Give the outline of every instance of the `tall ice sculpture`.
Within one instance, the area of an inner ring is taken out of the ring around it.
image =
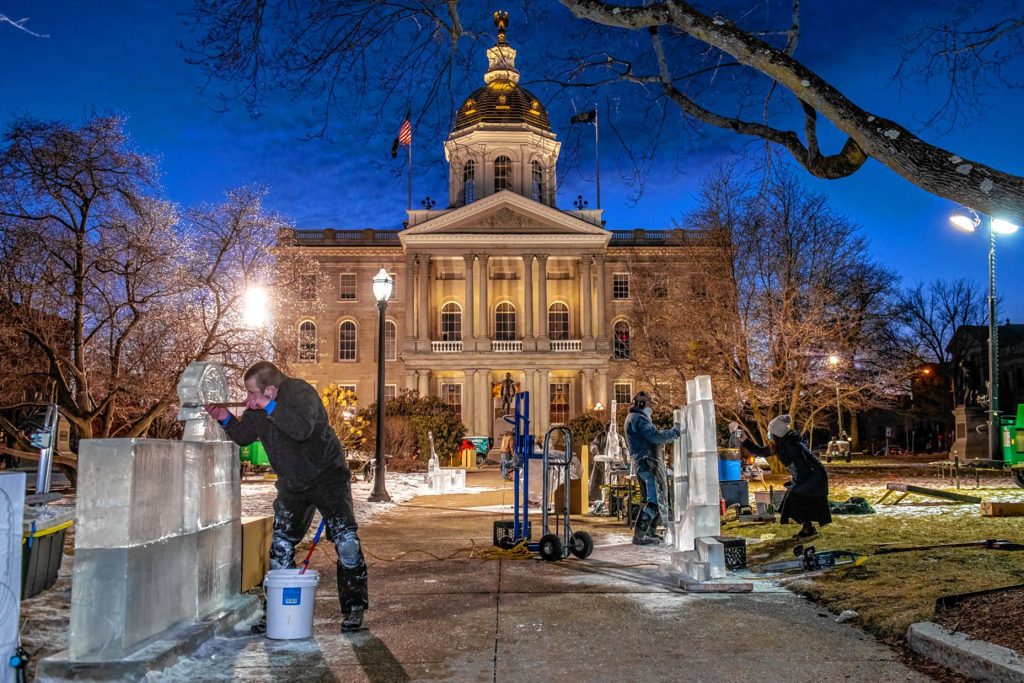
[[[675,412],[675,422],[685,424],[686,430],[675,443],[675,458],[673,470],[674,502],[673,519],[666,526],[666,542],[673,544],[671,571],[686,590],[712,592],[742,592],[752,590],[752,583],[728,580],[723,544],[714,537],[721,535],[721,520],[719,502],[718,462],[715,408],[712,396],[710,376],[701,375],[687,382],[687,403]]]

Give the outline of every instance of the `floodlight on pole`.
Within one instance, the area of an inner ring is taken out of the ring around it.
[[[383,448],[384,432],[383,428],[384,414],[385,352],[385,313],[388,301],[392,293],[393,281],[383,266],[373,279],[372,289],[377,303],[379,314],[377,360],[378,367],[377,390],[374,489],[369,498],[368,502],[390,502],[391,498],[386,490],[385,481],[385,461]]]
[[[989,428],[988,441],[988,460],[996,460],[999,453],[999,442],[1001,427],[999,419],[998,330],[996,320],[995,247],[995,234],[1012,234],[1018,231],[1020,226],[1003,219],[987,216],[989,231],[989,253],[988,257],[989,279],[988,316],[989,320],[988,367],[989,380],[988,395]],[[950,221],[954,226],[972,233],[981,225],[981,215],[976,211],[967,207],[963,207],[956,210],[950,217]]]
[[[255,329],[264,326],[267,322],[269,318],[268,305],[268,296],[266,290],[258,286],[252,286],[247,289],[244,296],[245,302],[244,320],[247,327]]]

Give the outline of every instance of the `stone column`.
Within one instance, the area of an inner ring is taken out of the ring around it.
[[[550,426],[550,404],[551,400],[550,389],[550,370],[546,368],[542,368],[537,371],[539,375],[539,387],[538,394],[540,399],[538,407],[538,428],[537,433],[542,445],[544,436]]]
[[[531,424],[531,430],[537,437],[538,441],[542,442],[543,434],[540,430],[539,415],[540,417],[540,392],[539,371],[535,369],[527,369],[524,374],[528,378],[527,383],[529,387],[531,402],[530,416]]]
[[[477,325],[479,329],[478,338],[484,340],[483,345],[483,350],[489,351],[489,321],[490,317],[489,294],[489,276],[488,267],[489,255],[485,254],[478,254],[480,269],[479,314],[477,317]]]
[[[474,401],[476,397],[474,375],[479,371],[473,370],[465,370],[463,379],[462,414],[463,423],[466,427],[469,433],[466,435],[473,436],[478,434],[475,428],[475,418]]]
[[[465,350],[475,350],[475,341],[474,312],[475,302],[473,294],[474,290],[473,286],[475,275],[475,254],[466,254],[463,256],[465,263],[465,303],[463,312],[464,318],[463,323],[463,337]]]
[[[430,396],[430,380],[431,370],[420,370],[418,374],[418,394],[422,397]]]
[[[598,385],[596,389],[596,401],[600,401],[607,411],[610,407],[608,393],[608,370],[605,368],[598,368],[597,371],[598,381]]]
[[[487,424],[489,421],[489,414],[486,409],[486,405],[484,401],[484,390],[482,378],[486,375],[486,371],[478,370],[474,370],[472,379],[474,402],[475,430],[475,434],[491,436],[491,427]]]
[[[608,341],[610,337],[608,330],[606,328],[606,313],[607,291],[605,267],[606,257],[604,253],[595,255],[595,263],[597,275],[596,329],[597,328],[596,336],[599,341],[597,346],[599,350],[610,348]]]
[[[405,373],[405,387],[407,390],[414,391],[418,389],[418,371],[412,370],[407,370]]]
[[[426,255],[417,256],[418,262],[419,289],[418,296],[418,308],[417,335],[422,351],[430,351],[430,327],[429,314],[430,306],[430,257]]]
[[[538,262],[538,296],[539,322],[538,338],[539,338],[538,348],[541,350],[548,350],[550,346],[548,324],[547,275],[547,266],[548,254],[538,254],[536,258]]]
[[[415,257],[407,252],[405,260],[405,328],[402,335],[406,341],[405,348],[408,349],[412,347],[412,341],[415,337],[415,308],[416,304],[415,291],[415,274],[416,270]]]
[[[587,411],[591,409],[595,403],[593,382],[595,373],[593,369],[583,369],[581,372],[581,388],[582,410]]]
[[[590,254],[586,254],[581,257],[580,277],[581,305],[581,326],[582,338],[584,341],[584,350],[593,350],[588,348],[587,340],[593,340],[592,317],[592,258]]]
[[[534,331],[533,327],[534,319],[533,294],[533,275],[532,262],[534,257],[531,253],[522,256],[524,267],[524,303],[523,326],[523,346],[524,350],[534,348]]]

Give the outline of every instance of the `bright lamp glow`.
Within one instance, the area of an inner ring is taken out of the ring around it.
[[[269,316],[267,305],[268,299],[266,291],[260,287],[251,287],[245,293],[245,309],[244,318],[246,325],[252,328],[256,328],[261,327],[267,323]]]
[[[838,355],[832,354],[827,359],[830,366],[836,366],[842,361]]]
[[[1019,230],[1020,226],[1009,222],[1003,219],[993,218],[991,220],[991,226],[994,233],[1001,234],[1012,234]]]
[[[979,223],[978,219],[964,213],[956,213],[950,216],[950,222],[959,229],[969,232],[973,232],[977,228]]]
[[[392,293],[393,281],[383,266],[373,279],[372,289],[377,302],[380,303],[387,303]]]
[[[596,402],[594,406],[594,410],[599,411],[603,410],[603,404],[599,401],[597,402]]]

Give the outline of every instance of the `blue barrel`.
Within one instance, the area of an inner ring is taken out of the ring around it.
[[[719,468],[719,481],[736,481],[742,479],[742,474],[741,461],[737,460],[728,460],[720,459],[718,464]]]

